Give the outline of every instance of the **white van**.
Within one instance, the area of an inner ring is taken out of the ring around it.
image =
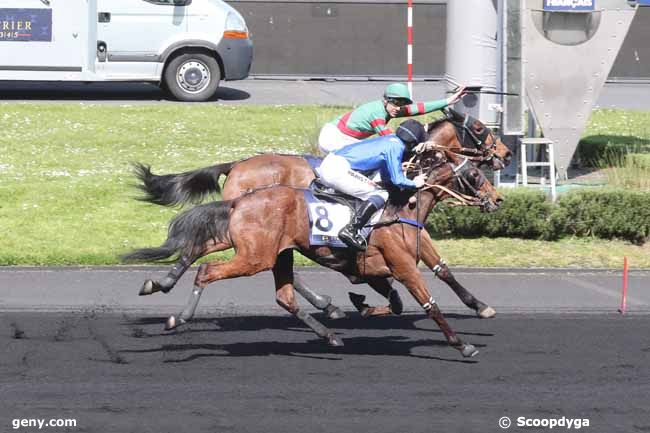
[[[221,80],[235,80],[247,78],[252,60],[252,43],[245,21],[237,11],[221,0],[0,0],[0,80],[69,81],[93,82],[98,81],[152,81],[164,85],[175,98],[186,101],[204,101],[213,95]]]

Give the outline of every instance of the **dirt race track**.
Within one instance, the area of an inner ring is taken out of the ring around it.
[[[354,312],[336,322],[317,316],[344,338],[345,348],[328,348],[296,320],[269,304],[259,316],[233,305],[204,305],[199,320],[171,334],[162,330],[166,315],[142,308],[107,306],[95,292],[95,284],[129,280],[124,297],[134,297],[141,275],[157,273],[149,269],[118,277],[109,271],[74,270],[48,277],[50,295],[74,289],[80,281],[87,281],[86,288],[77,290],[79,301],[92,294],[99,303],[85,306],[40,308],[38,312],[10,305],[7,287],[17,278],[21,279],[11,287],[38,293],[40,271],[3,271],[0,276],[0,297],[4,312],[0,314],[0,343],[4,349],[0,362],[0,431],[40,431],[36,428],[12,429],[14,419],[76,419],[76,428],[45,428],[41,431],[101,432],[497,432],[500,417],[509,416],[513,424],[507,431],[550,431],[516,426],[517,419],[581,419],[583,432],[649,432],[650,360],[650,317],[647,307],[648,275],[642,272],[631,279],[636,298],[635,312],[625,316],[593,306],[582,312],[572,308],[517,312],[513,306],[493,319],[479,320],[448,298],[444,288],[433,286],[444,311],[456,310],[448,316],[452,328],[481,351],[477,358],[465,359],[447,345],[434,323],[408,305],[404,316],[364,319]],[[526,277],[495,273],[487,280],[484,274],[469,271],[456,273],[462,281],[489,280],[478,294],[498,309],[507,307],[498,293],[510,290],[506,281],[523,281],[516,302],[529,307],[536,302],[544,305],[544,296],[536,297],[525,289],[544,279],[556,298],[573,289],[564,280],[587,287],[607,289],[608,273],[556,277],[524,273]],[[223,282],[224,292],[238,285],[251,287],[267,281],[263,278]],[[304,276],[317,287],[333,275],[313,273]],[[119,303],[122,290],[115,289],[115,301]],[[150,302],[161,294],[138,299]],[[556,427],[551,431],[566,431],[567,427]],[[58,281],[69,281],[60,288]]]

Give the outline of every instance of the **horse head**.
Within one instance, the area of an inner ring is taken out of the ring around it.
[[[467,157],[462,156],[450,149],[442,147],[434,147],[415,157],[411,170],[428,174],[426,185],[422,190],[431,190],[436,202],[451,197],[463,205],[477,206],[484,212],[492,212],[497,210],[503,202],[503,198],[485,176]]]
[[[479,120],[471,116],[460,113],[450,108],[444,109],[445,117],[428,125],[427,130],[430,140],[436,142],[446,142],[449,147],[464,155],[469,157],[477,162],[479,166],[488,164],[494,170],[501,170],[511,163],[512,153],[499,137],[489,128]]]

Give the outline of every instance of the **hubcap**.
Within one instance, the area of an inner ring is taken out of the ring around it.
[[[183,90],[189,93],[198,93],[205,89],[209,84],[211,80],[211,77],[209,69],[205,64],[194,60],[182,64],[178,70],[177,77],[177,83]]]

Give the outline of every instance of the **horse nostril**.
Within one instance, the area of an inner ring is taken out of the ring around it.
[[[499,207],[501,206],[504,200],[502,199],[504,198],[497,198],[495,202],[496,206]]]

